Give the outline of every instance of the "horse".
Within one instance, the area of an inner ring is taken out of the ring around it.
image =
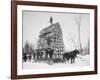
[[[75,59],[77,55],[78,53],[79,55],[79,50],[75,49],[75,50],[69,52],[65,52],[63,55],[63,59],[66,63],[66,58],[69,63],[69,60],[71,60],[71,63],[75,63]]]

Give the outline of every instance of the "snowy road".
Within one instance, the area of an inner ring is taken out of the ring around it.
[[[89,66],[90,60],[90,56],[88,55],[82,56],[78,55],[75,61],[76,62],[72,64],[67,62],[65,63],[54,63],[51,65],[46,64],[48,63],[40,62],[41,63],[37,62],[24,62],[23,65],[23,69],[39,69],[43,68],[41,69],[46,68],[58,68],[71,67],[78,67]]]

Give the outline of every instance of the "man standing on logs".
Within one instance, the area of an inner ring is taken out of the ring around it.
[[[49,22],[51,23],[49,24],[53,24],[53,19],[51,15]]]

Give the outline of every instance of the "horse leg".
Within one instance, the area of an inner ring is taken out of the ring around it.
[[[46,53],[45,58],[47,61],[48,55],[48,54]]]
[[[73,62],[73,58],[71,58],[71,65]]]
[[[65,57],[63,55],[63,61],[65,64]]]
[[[73,58],[73,62],[75,63],[75,58]]]
[[[67,58],[68,64],[69,62],[69,58]]]
[[[75,56],[72,60],[72,63],[75,63]]]
[[[64,56],[64,61],[66,64],[66,58]]]

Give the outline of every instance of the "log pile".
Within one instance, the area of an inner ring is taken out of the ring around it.
[[[37,49],[45,49],[49,48],[54,49],[54,58],[61,58],[63,53],[64,53],[64,49],[63,36],[61,28],[59,23],[58,22],[53,24],[52,24],[49,26],[40,31],[39,39],[37,45]]]

